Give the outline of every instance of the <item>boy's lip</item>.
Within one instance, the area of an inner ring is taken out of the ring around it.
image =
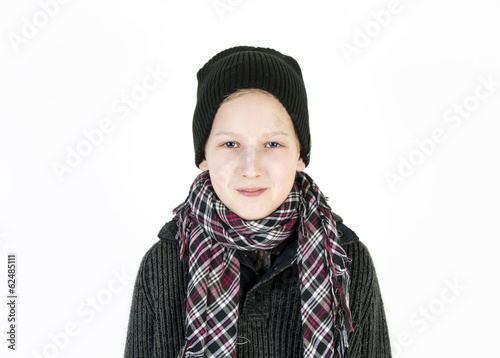
[[[236,190],[243,195],[249,197],[253,197],[261,195],[261,194],[268,189],[264,188],[241,188]]]

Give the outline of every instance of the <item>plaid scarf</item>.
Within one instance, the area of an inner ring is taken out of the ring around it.
[[[181,242],[181,257],[189,260],[189,281],[187,291],[185,330],[186,343],[177,357],[236,357],[237,331],[240,278],[240,263],[236,255],[236,250],[268,250],[278,245],[298,229],[298,250],[294,261],[298,265],[301,288],[301,310],[303,333],[304,357],[335,357],[335,349],[341,358],[348,346],[347,333],[353,329],[349,305],[349,277],[346,267],[347,255],[338,243],[338,236],[331,210],[319,188],[307,174],[298,172],[292,189],[286,200],[268,217],[258,220],[244,220],[228,209],[219,199],[213,189],[208,172],[203,172],[195,180],[191,187],[188,199],[174,210],[174,214],[178,214],[180,230],[177,237]],[[334,328],[338,334],[334,336]]]

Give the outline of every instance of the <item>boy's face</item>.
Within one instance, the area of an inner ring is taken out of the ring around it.
[[[205,148],[205,158],[198,167],[204,171],[208,170],[214,190],[221,201],[232,211],[245,220],[255,220],[264,218],[276,210],[285,200],[291,191],[297,171],[304,171],[305,165],[300,156],[300,147],[291,118],[281,103],[271,95],[257,92],[243,94],[222,104],[216,114]]]

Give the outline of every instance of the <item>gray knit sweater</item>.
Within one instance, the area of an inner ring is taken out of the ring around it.
[[[297,249],[296,236],[286,240],[255,262],[253,253],[238,252],[241,264],[240,303],[238,326],[238,336],[245,344],[237,345],[237,358],[298,358],[303,356],[300,288],[296,263],[291,263]],[[176,219],[164,225],[158,236],[160,239],[146,253],[140,265],[134,289],[125,348],[125,358],[175,358],[183,346],[186,290],[188,279],[187,261],[179,259],[179,244],[175,238],[177,231]],[[346,226],[338,215],[334,215],[342,246],[351,260],[348,266],[351,278],[350,293],[350,304],[355,331],[349,334],[349,346],[345,357],[354,358],[391,358],[389,337],[382,300],[375,270],[368,250],[353,231]],[[266,261],[269,268],[262,268]]]

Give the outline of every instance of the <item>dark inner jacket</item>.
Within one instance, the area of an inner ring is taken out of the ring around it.
[[[258,259],[253,251],[236,251],[240,262],[240,299],[236,356],[240,358],[269,357],[298,358],[303,356],[300,288],[297,264],[292,261],[296,254],[298,243],[296,233],[272,249],[263,251]],[[187,261],[180,261],[176,218],[165,224],[158,235],[159,239],[146,253],[139,268],[133,294],[125,350],[125,358],[175,358],[184,345],[184,327],[187,284],[189,280]],[[354,332],[349,334],[349,347],[346,352],[346,357],[369,358],[382,358],[391,357],[389,337],[382,299],[375,270],[368,250],[353,231],[344,224],[341,217],[334,214],[341,245],[351,260],[347,266],[351,277],[350,294],[350,307],[354,324]]]

